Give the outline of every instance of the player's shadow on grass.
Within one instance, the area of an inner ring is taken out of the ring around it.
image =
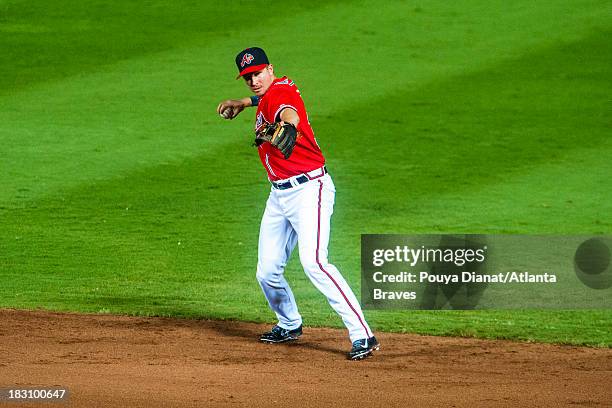
[[[238,338],[242,338],[246,340],[250,343],[262,344],[259,340],[261,332],[253,328],[240,326],[240,322],[231,321],[223,322],[206,321],[202,324],[207,328],[216,332],[222,336]],[[347,351],[327,346],[308,340],[307,328],[304,335],[298,341],[281,344],[271,344],[272,347],[291,347],[314,350],[334,354],[345,355]]]

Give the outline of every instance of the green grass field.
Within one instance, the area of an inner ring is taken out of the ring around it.
[[[30,2],[0,0],[0,307],[274,321],[254,276],[258,228],[269,186],[252,143],[252,110],[229,123],[214,113],[219,100],[248,95],[246,86],[235,79],[234,55],[244,47],[257,45],[266,49],[279,74],[287,74],[298,84],[337,188],[330,257],[358,292],[360,233],[612,233],[612,41],[612,4],[608,1],[390,1],[375,7],[369,2],[336,1],[307,6],[282,2],[234,2],[222,10],[214,2],[168,1],[130,2],[93,0]],[[378,330],[515,339],[604,346],[612,346],[612,311],[366,312],[372,326]],[[295,256],[286,271],[308,326],[340,326],[340,320],[305,277]]]

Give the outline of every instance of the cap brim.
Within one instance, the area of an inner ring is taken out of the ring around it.
[[[262,70],[268,66],[270,64],[261,64],[259,65],[251,66],[246,68],[240,72],[240,74],[235,78],[238,79],[244,75],[250,73]]]

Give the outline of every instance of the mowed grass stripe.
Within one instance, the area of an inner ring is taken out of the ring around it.
[[[185,0],[146,2],[142,1],[60,0],[36,2],[4,0],[0,6],[0,97],[19,92],[41,83],[67,81],[72,77],[112,69],[113,64],[139,57],[163,52],[195,43],[202,44],[225,39],[231,31],[253,25],[253,16],[257,15],[258,23],[264,25],[269,21],[278,18],[284,18],[322,6],[319,2],[310,3],[269,0],[264,4],[275,11],[273,16],[268,13],[257,13],[264,2],[230,2],[221,5],[212,1],[200,1],[196,2]]]
[[[238,157],[230,166],[210,155],[145,169],[122,178],[99,182],[36,201],[21,210],[4,211],[7,235],[2,271],[10,284],[2,289],[3,306],[67,308],[90,311],[220,317],[238,317],[251,320],[272,319],[254,278],[257,229],[266,194],[263,172],[251,147],[232,141]],[[352,251],[360,233],[371,232],[392,218],[399,232],[421,232],[429,227],[407,212],[404,219],[391,204],[407,201],[429,213],[430,222],[439,212],[430,200],[439,192],[454,191],[464,194],[461,201],[447,201],[448,209],[445,227],[471,229],[470,219],[481,220],[481,195],[472,196],[469,189],[454,184],[454,177],[438,177],[436,183],[449,184],[427,193],[431,178],[411,178],[411,189],[398,189],[402,175],[380,173],[380,167],[391,161],[400,169],[413,164],[411,155],[400,157],[395,152],[399,138],[377,139],[380,151],[390,155],[374,161],[362,161],[359,173],[351,166],[360,149],[352,135],[371,120],[360,116],[347,133],[320,137],[324,147],[330,142],[331,167],[346,169],[334,175],[340,186],[331,256],[355,285],[358,280],[358,252]],[[522,126],[547,128],[551,117],[540,112],[529,114],[533,96],[548,88],[549,97],[567,99],[576,95],[588,95],[605,80],[607,71],[596,71],[604,63],[595,63],[592,77],[586,74],[584,65],[577,63],[602,41],[595,36],[584,41],[547,50],[456,81],[451,80],[419,89],[414,95],[402,94],[407,100],[426,95],[423,102],[437,104],[443,95],[453,95],[451,106],[472,106],[459,114],[468,130],[469,118],[485,111],[489,120],[473,132],[478,133],[490,125],[495,128],[495,118],[507,124],[513,116],[518,120],[504,144],[529,144],[534,132],[520,132]],[[537,313],[482,312],[467,324],[455,314],[416,313],[414,323],[405,313],[387,314],[368,313],[378,329],[411,330],[441,334],[473,333],[480,336],[525,337],[555,342],[549,333],[537,328]],[[538,167],[548,168],[552,153],[559,165],[569,164],[574,151],[582,160],[590,158],[579,145],[567,145],[567,138],[582,135],[576,132],[568,136],[560,135],[560,146],[548,145],[532,154],[517,154],[515,167],[500,165],[498,177],[489,177],[485,171],[475,171],[473,181],[480,195],[480,184],[498,188],[525,174],[538,174]],[[287,272],[310,324],[338,325],[338,320],[303,275],[295,258]],[[422,139],[416,146],[427,150],[438,143],[465,141],[446,131],[439,132],[440,116],[447,117],[449,112],[415,105],[405,110],[419,109],[419,121],[405,123],[407,135],[424,127],[433,137]],[[535,61],[548,60],[553,68],[567,52],[576,54],[576,63],[564,65],[564,74],[575,78],[572,95],[559,94],[560,80],[543,72],[536,87],[529,80]],[[585,321],[597,315],[597,324],[611,320],[608,312],[578,312],[558,319],[562,323],[555,336],[579,343],[590,341],[576,331],[576,316]],[[453,152],[442,150],[426,162],[442,175],[455,173]],[[500,158],[496,146],[490,143],[470,144],[468,150],[459,143],[456,147],[476,156]],[[513,85],[519,86],[518,99],[510,103],[504,98],[495,98],[508,82],[500,72],[513,71]],[[526,222],[538,222],[542,232],[555,232],[558,227],[558,218],[546,218],[535,212],[527,214]],[[537,178],[525,187],[525,194],[536,198],[542,189]],[[605,123],[595,121],[591,128],[583,128],[584,135],[598,134]],[[581,127],[570,123],[573,117],[581,124],[583,117],[567,115],[565,127],[573,132]],[[578,209],[587,217],[602,210],[602,206]],[[579,174],[589,171],[578,163],[567,170]],[[513,226],[514,218],[510,211],[506,221],[498,216],[497,222]],[[323,128],[333,128],[334,118],[321,118]],[[597,112],[598,99],[591,99],[594,106],[586,105],[584,110]],[[475,169],[488,170],[490,162],[476,162]],[[465,97],[458,89],[474,82],[469,91]],[[599,344],[606,339],[601,333],[589,343]],[[25,285],[16,279],[24,275],[32,278]],[[371,174],[380,174],[375,185],[368,181]],[[583,333],[597,334],[597,328],[588,326]],[[520,115],[508,108],[525,105]],[[580,192],[580,177],[570,180]],[[394,125],[379,132],[393,135]],[[558,113],[568,105],[557,104]],[[473,101],[492,101],[482,106]],[[387,102],[396,100],[396,95],[390,95]],[[593,161],[599,169],[602,161]]]
[[[377,214],[383,217],[401,213],[410,215],[431,198],[435,200],[448,195],[469,198],[471,194],[486,195],[487,190],[494,191],[496,185],[503,186],[525,176],[537,177],[539,166],[565,166],[567,176],[583,175],[583,181],[574,180],[573,196],[559,197],[568,200],[612,193],[606,182],[593,191],[585,187],[594,176],[599,181],[608,173],[610,152],[610,107],[609,96],[612,91],[612,51],[608,41],[610,32],[602,32],[575,43],[566,43],[495,66],[485,71],[451,78],[414,91],[403,91],[372,102],[374,106],[393,106],[392,114],[387,120],[379,121],[380,111],[373,111],[371,105],[353,106],[351,110],[339,113],[339,118],[354,113],[353,133],[345,137],[342,131],[342,123],[330,120],[318,132],[323,145],[328,148],[331,167],[338,169],[336,176],[337,184],[343,186],[353,202],[365,204],[362,214]],[[557,228],[592,228],[581,224],[560,225],[552,217],[549,222]],[[529,198],[529,192],[517,196],[521,189],[516,184],[514,192],[508,191],[511,199]],[[568,190],[564,178],[556,179],[559,191]],[[548,179],[545,186],[537,186],[536,193],[554,187]],[[364,157],[373,164],[366,167],[354,157]],[[574,209],[589,214],[593,206]],[[607,202],[595,202],[596,206],[606,206]]]
[[[0,171],[4,187],[0,192],[0,200],[16,204],[64,188],[129,172],[134,169],[195,156],[217,149],[222,152],[230,141],[250,138],[250,118],[239,118],[242,127],[229,126],[214,115],[214,108],[222,97],[244,95],[247,90],[240,81],[233,81],[234,70],[231,55],[255,38],[274,56],[279,72],[291,74],[301,87],[316,128],[324,132],[317,119],[347,110],[356,102],[370,102],[369,114],[389,109],[377,105],[380,97],[409,88],[414,89],[458,73],[479,71],[498,60],[520,55],[527,49],[538,48],[562,39],[577,38],[605,24],[605,3],[593,2],[577,5],[570,25],[562,23],[567,16],[567,5],[533,3],[527,7],[437,2],[422,8],[402,2],[394,2],[374,13],[362,3],[340,3],[292,14],[293,27],[309,27],[310,31],[294,30],[286,26],[229,30],[216,28],[196,35],[188,45],[176,40],[177,49],[141,54],[138,47],[127,47],[135,52],[129,59],[122,59],[120,51],[107,50],[112,64],[93,71],[84,67],[81,75],[71,74],[62,81],[30,87],[0,98],[0,138],[5,146]],[[361,47],[362,55],[352,53],[350,48],[330,46],[342,37]],[[163,23],[157,36],[172,38],[172,31]],[[123,37],[130,38],[131,26],[116,23],[110,27],[127,30]],[[52,58],[43,66],[50,70],[60,65]],[[78,22],[84,11],[78,7],[73,22]],[[40,51],[56,55],[52,44]],[[337,18],[341,25],[329,26],[329,18]],[[169,21],[175,21],[181,14],[174,11]],[[559,19],[544,19],[544,15],[558,15]],[[300,49],[301,58],[288,51]],[[356,113],[349,111],[348,118],[352,120]],[[515,27],[517,20],[522,22],[521,29]],[[194,11],[188,7],[183,12]]]

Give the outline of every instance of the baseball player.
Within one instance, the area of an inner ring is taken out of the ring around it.
[[[260,48],[254,47],[245,49],[237,55],[238,78],[242,77],[255,96],[223,101],[218,105],[217,112],[226,119],[232,119],[247,107],[256,106],[255,141],[261,161],[271,184],[271,190],[261,222],[259,236],[257,278],[270,307],[276,314],[279,322],[270,331],[261,335],[260,340],[267,343],[281,343],[295,340],[302,335],[302,320],[292,291],[284,276],[284,268],[294,248],[298,244],[300,260],[305,272],[311,281],[327,298],[332,308],[339,314],[348,330],[352,348],[348,354],[349,359],[358,360],[366,357],[379,348],[379,344],[366,321],[356,297],[336,267],[328,262],[328,245],[330,233],[330,219],[333,211],[335,187],[325,165],[325,160],[314,136],[299,90],[293,81],[286,77],[277,78],[265,52]]]

